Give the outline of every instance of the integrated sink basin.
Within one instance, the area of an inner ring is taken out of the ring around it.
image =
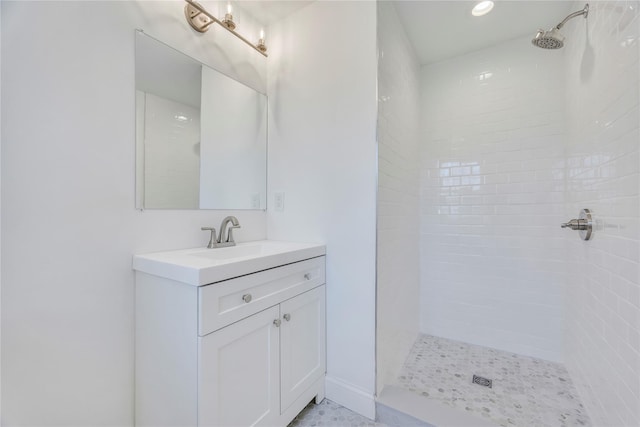
[[[205,258],[211,260],[225,261],[239,258],[254,257],[271,253],[272,254],[284,249],[285,251],[287,245],[277,245],[278,242],[267,241],[247,243],[229,247],[206,249],[189,254],[192,256]]]
[[[178,250],[135,255],[133,259],[133,269],[138,271],[197,286],[201,286],[239,276],[252,273],[303,260],[325,255],[325,246],[320,244],[299,243],[264,240],[244,243],[239,243],[235,246],[209,249],[201,248]]]

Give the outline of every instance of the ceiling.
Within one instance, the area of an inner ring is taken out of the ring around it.
[[[571,1],[531,1],[517,0],[505,1],[495,0],[495,6],[489,14],[481,17],[471,16],[471,9],[478,1],[400,1],[393,1],[401,21],[419,59],[422,64],[432,63],[481,49],[505,41],[526,36],[533,38],[539,28],[548,29],[562,21],[575,7]]]
[[[436,62],[491,46],[504,41],[526,36],[533,37],[539,28],[548,29],[557,24],[575,9],[573,1],[563,0],[548,1],[544,0],[495,0],[495,8],[488,14],[481,17],[473,17],[470,10],[479,1],[443,0],[392,0],[421,64]],[[278,21],[315,1],[313,0],[237,0],[233,2],[266,26]]]
[[[247,12],[263,25],[267,26],[282,19],[313,2],[313,0],[241,0],[232,2]]]

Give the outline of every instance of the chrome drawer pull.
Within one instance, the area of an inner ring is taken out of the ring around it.
[[[243,301],[246,303],[247,303],[251,302],[252,298],[252,295],[250,294],[244,294],[242,297]]]
[[[289,321],[291,320],[291,316],[288,312],[287,314],[284,314],[283,317],[285,321]]]
[[[280,327],[281,323],[281,320],[279,319],[275,319],[273,322],[273,323],[276,327]]]
[[[311,275],[310,273],[306,273],[305,275],[304,273],[304,277],[306,280],[310,280],[311,279]]]

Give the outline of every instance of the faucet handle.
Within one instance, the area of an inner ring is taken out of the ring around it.
[[[233,229],[241,228],[241,226],[239,225],[234,225],[230,227],[229,226],[228,231],[227,242],[231,242],[236,243],[234,242],[233,233]]]
[[[201,227],[201,230],[206,231],[211,231],[210,241],[209,242],[207,246],[207,248],[213,248],[215,247],[217,242],[216,233],[216,229],[212,227]]]

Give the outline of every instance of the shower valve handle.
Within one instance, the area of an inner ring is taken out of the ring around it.
[[[561,228],[567,228],[573,230],[579,231],[580,237],[583,240],[588,240],[591,238],[593,231],[593,226],[594,224],[592,215],[590,209],[582,209],[578,219],[571,219],[569,222],[561,224]]]
[[[561,224],[561,228],[569,228],[573,230],[586,230],[588,225],[587,221],[586,220],[578,219],[573,219],[569,221],[569,222]]]

